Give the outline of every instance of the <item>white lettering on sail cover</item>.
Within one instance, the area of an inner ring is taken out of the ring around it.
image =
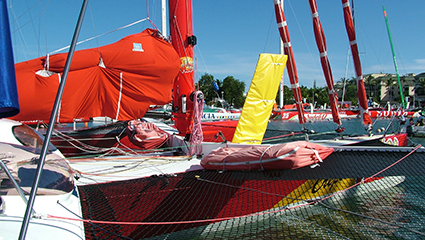
[[[142,48],[142,44],[140,43],[133,43],[133,51],[144,52],[144,49]]]

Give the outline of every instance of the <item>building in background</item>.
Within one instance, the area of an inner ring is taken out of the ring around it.
[[[398,104],[401,102],[400,97],[400,88],[399,88],[396,74],[379,73],[364,74],[364,81],[366,93],[368,98],[382,106],[388,103],[394,104]],[[406,104],[409,102],[411,107],[413,106],[418,107],[424,107],[425,103],[425,72],[417,75],[411,73],[401,76],[400,77],[400,82]],[[343,95],[342,82],[338,82],[335,86],[341,101]],[[355,79],[348,80],[351,84],[355,83]]]

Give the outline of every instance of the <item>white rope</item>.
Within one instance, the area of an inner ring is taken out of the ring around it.
[[[58,107],[57,116],[57,120],[55,121],[59,122],[60,118],[61,104],[62,100],[60,100],[59,109]],[[60,85],[61,79],[61,75],[62,74],[58,73],[58,77],[59,83]]]
[[[266,152],[272,145],[269,145],[262,153],[259,160],[260,162],[261,171],[262,170],[264,170],[262,160],[263,157]]]
[[[123,84],[122,72],[120,72],[120,89],[118,103],[116,116],[115,120],[119,120],[118,119],[120,108],[121,101],[122,95],[122,82]]]

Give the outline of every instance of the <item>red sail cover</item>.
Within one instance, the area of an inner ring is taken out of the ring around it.
[[[292,49],[287,25],[284,13],[281,5],[280,5],[278,0],[274,0],[276,18],[280,34],[282,40],[284,45],[284,51],[287,56],[288,54],[288,58],[286,66],[288,74],[291,84],[291,88],[293,92],[295,100],[297,105],[296,105],[298,112],[299,123],[302,124],[306,123],[306,120],[304,116],[304,110],[302,107],[302,97],[298,81],[298,76]]]
[[[115,43],[97,48],[76,51],[73,58],[58,114],[59,121],[68,122],[78,118],[85,118],[101,116],[106,116],[119,120],[128,120],[143,117],[150,105],[162,105],[171,102],[173,83],[179,69],[180,59],[171,44],[159,37],[157,30],[147,29],[143,32],[128,36]],[[68,53],[63,53],[35,59],[15,64],[19,99],[21,112],[12,119],[20,121],[49,120],[59,85],[60,79]]]
[[[329,92],[330,106],[331,106],[333,121],[340,126],[341,125],[341,121],[338,110],[338,96],[334,88],[334,82],[330,64],[327,54],[327,50],[326,41],[324,33],[319,17],[317,7],[316,0],[309,0],[310,8],[312,15],[313,25],[316,42],[318,49],[320,53],[320,57],[322,68],[327,84]]]
[[[192,5],[191,0],[169,0],[170,31],[171,41],[180,58],[180,71],[175,81],[173,93],[173,118],[175,123],[175,127],[179,130],[179,135],[185,135],[190,134],[194,108],[194,104],[190,96],[195,90],[194,71],[193,48],[196,43],[196,39],[193,37],[192,14]]]
[[[363,78],[361,66],[358,49],[357,45],[356,38],[355,30],[350,6],[348,0],[342,0],[343,10],[346,29],[350,43],[351,50],[356,73],[357,83],[357,92],[359,103],[362,118],[365,125],[371,125],[372,121],[369,114],[367,104],[367,100],[365,88]]]

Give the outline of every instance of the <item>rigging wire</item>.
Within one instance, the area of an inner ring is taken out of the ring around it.
[[[269,26],[267,33],[266,38],[264,45],[263,52],[266,52],[267,42],[268,44],[270,34],[271,32],[271,28],[274,22],[275,22],[274,17],[275,16],[271,15]]]
[[[314,69],[316,69],[316,73],[319,75],[321,75],[317,65],[316,66],[316,61],[312,54],[312,51],[310,49],[305,36],[303,32],[302,28],[300,24],[293,8],[290,0],[288,2],[291,10],[293,14],[295,21],[296,22],[299,29],[302,37],[304,41],[306,47],[308,51],[312,62],[314,66]]]
[[[94,34],[97,35],[95,22],[94,21],[93,14],[91,6],[89,6],[89,9],[92,22]],[[101,58],[100,53],[100,45],[98,40],[96,37],[96,44],[99,54],[99,55]]]
[[[44,10],[36,16],[34,17],[33,18],[29,12],[30,16],[30,20],[25,23],[18,28],[13,31],[11,31],[11,35],[12,34],[19,30],[23,27],[30,23],[32,23],[34,19],[38,18],[39,17],[46,12],[48,4],[47,4]],[[15,21],[19,19],[19,18],[23,16],[25,14],[23,14],[19,16],[18,19],[15,19]],[[30,9],[27,10],[27,11],[28,12]],[[12,24],[14,21],[11,23]],[[50,3],[50,0],[49,1]]]
[[[26,42],[24,37],[23,36],[21,29],[20,31],[21,27],[19,26],[19,22],[16,22],[18,23],[14,23],[18,25],[18,29],[17,30],[19,34],[19,36],[22,42],[24,47],[23,51],[22,51],[25,56],[25,58],[27,58],[26,53],[30,52],[29,51],[28,46]],[[16,19],[16,15],[14,10],[12,6],[11,5],[11,10],[9,12],[13,17],[14,18]],[[13,46],[16,46],[16,44],[13,44]],[[15,39],[14,41],[16,41]]]
[[[139,23],[143,22],[150,19],[146,18],[143,18],[143,19],[138,20],[129,24],[123,26],[112,30],[98,35],[93,37],[88,38],[79,42],[77,42],[77,46],[78,45],[82,43],[87,42],[100,37],[117,31],[120,30],[130,27]],[[56,53],[67,49],[71,46],[67,45],[69,46],[64,47],[54,51],[53,51],[49,53],[50,54]]]
[[[33,8],[41,2],[41,0],[39,0],[39,1],[30,7],[19,16],[16,18],[14,19],[16,20],[11,21],[10,24],[11,25],[16,21],[18,20]],[[11,1],[10,9],[11,8],[13,8],[12,3]]]

